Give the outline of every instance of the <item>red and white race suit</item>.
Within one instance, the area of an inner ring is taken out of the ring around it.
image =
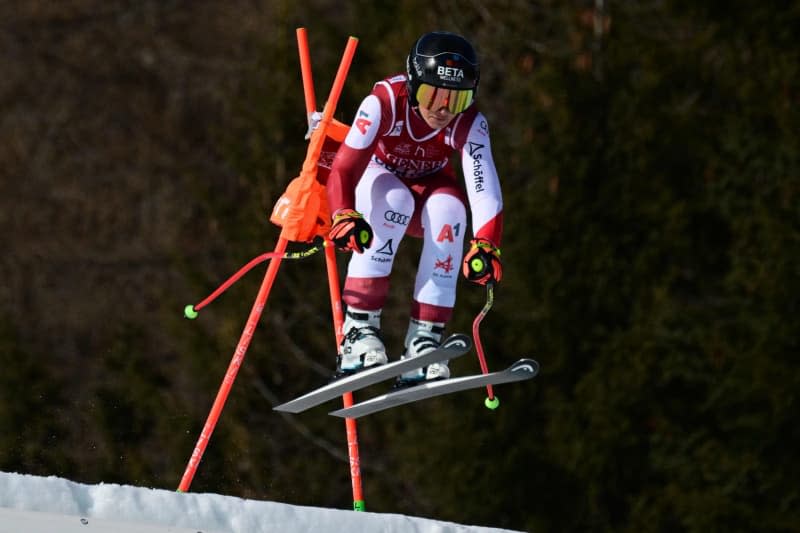
[[[371,92],[361,103],[345,140],[334,159],[326,185],[331,214],[341,209],[355,209],[364,215],[374,231],[373,245],[362,254],[352,254],[342,297],[348,305],[361,309],[382,309],[388,293],[389,279],[395,256],[406,233],[424,239],[415,285],[412,318],[445,323],[452,315],[468,220],[466,205],[469,209],[473,236],[487,239],[500,247],[503,216],[501,188],[492,156],[488,122],[474,104],[458,115],[444,128],[433,130],[409,104],[406,75],[397,75],[376,83]],[[464,181],[463,187],[455,177],[451,157],[459,152]]]

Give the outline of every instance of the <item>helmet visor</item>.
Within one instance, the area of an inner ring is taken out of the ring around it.
[[[443,107],[448,109],[451,113],[456,114],[461,113],[470,106],[473,100],[474,90],[470,89],[459,90],[436,87],[428,84],[422,83],[417,90],[416,97],[419,106],[433,111],[437,111]]]

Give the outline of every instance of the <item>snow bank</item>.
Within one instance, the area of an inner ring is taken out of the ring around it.
[[[306,507],[211,494],[184,493],[112,484],[86,485],[55,477],[41,477],[0,472],[0,533],[78,533],[96,533],[100,532],[129,533],[137,532],[150,533],[289,533],[302,532],[325,533],[357,532],[406,533],[501,533],[509,530],[464,525],[399,515]]]

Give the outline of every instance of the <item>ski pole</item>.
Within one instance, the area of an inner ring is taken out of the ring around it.
[[[334,245],[326,238],[325,243],[325,253],[336,345],[338,349],[343,337],[343,324],[344,320],[339,283],[339,279]],[[363,494],[356,420],[347,418],[345,419],[354,511],[365,511],[365,503]],[[307,35],[305,28],[298,28],[296,32],[299,52],[307,115],[310,116],[316,109],[316,105]],[[343,394],[343,403],[345,407],[353,406],[353,399],[352,392]],[[346,57],[351,43],[353,48],[347,60],[347,68],[352,58],[355,42],[351,39],[346,50]],[[334,99],[338,100],[338,93]]]
[[[302,259],[310,256],[318,252],[327,243],[323,242],[301,251],[280,254],[273,252],[261,254],[250,261],[216,289],[208,296],[197,304],[184,306],[184,317],[192,320],[197,318],[199,311],[212,302],[243,276],[257,265],[270,259],[278,258],[285,259]]]
[[[184,310],[184,317],[191,319],[196,318],[199,310],[206,306],[256,265],[269,259],[276,259],[270,264],[240,339],[206,422],[194,449],[178,489],[179,492],[186,492],[189,488],[221,413],[243,360],[254,331],[266,302],[280,262],[283,258],[296,259],[307,257],[317,252],[320,248],[315,246],[299,252],[285,253],[287,240],[279,240],[274,252],[262,254],[252,260],[224,283],[208,297],[196,305],[187,305]]]
[[[209,441],[217,423],[246,353],[270,292],[288,242],[285,238],[279,238],[275,248],[275,258],[270,263],[252,308],[248,319],[212,407],[202,431],[194,449],[178,488],[178,492],[187,492],[190,486]]]
[[[483,374],[488,374],[488,366],[484,354],[479,331],[480,323],[487,314],[493,305],[494,293],[494,282],[491,281],[486,284],[487,290],[486,302],[483,307],[473,321],[472,331],[477,354]],[[486,386],[488,396],[484,402],[485,406],[492,410],[496,409],[499,405],[499,399],[494,394],[492,384]]]

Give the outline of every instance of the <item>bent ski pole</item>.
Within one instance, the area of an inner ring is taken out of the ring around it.
[[[481,322],[493,305],[494,291],[494,283],[490,282],[486,284],[487,289],[487,293],[485,305],[479,313],[474,319],[472,328],[473,338],[482,372],[484,374],[488,374],[488,366],[485,357],[480,337],[479,328]],[[488,396],[484,402],[486,407],[493,410],[499,406],[499,399],[494,394],[492,384],[486,386]]]
[[[189,488],[221,413],[237,375],[246,353],[270,292],[280,264],[287,245],[287,239],[279,238],[275,251],[276,255],[269,265],[246,324],[205,424],[194,449],[178,488],[178,492],[187,492]]]
[[[247,273],[259,264],[268,260],[280,257],[282,259],[302,259],[310,256],[318,252],[322,247],[326,245],[324,241],[320,241],[320,243],[300,251],[280,254],[273,252],[262,254],[254,258],[223,283],[208,296],[198,303],[186,305],[184,309],[184,317],[192,320],[197,318],[199,311],[211,303]]]

